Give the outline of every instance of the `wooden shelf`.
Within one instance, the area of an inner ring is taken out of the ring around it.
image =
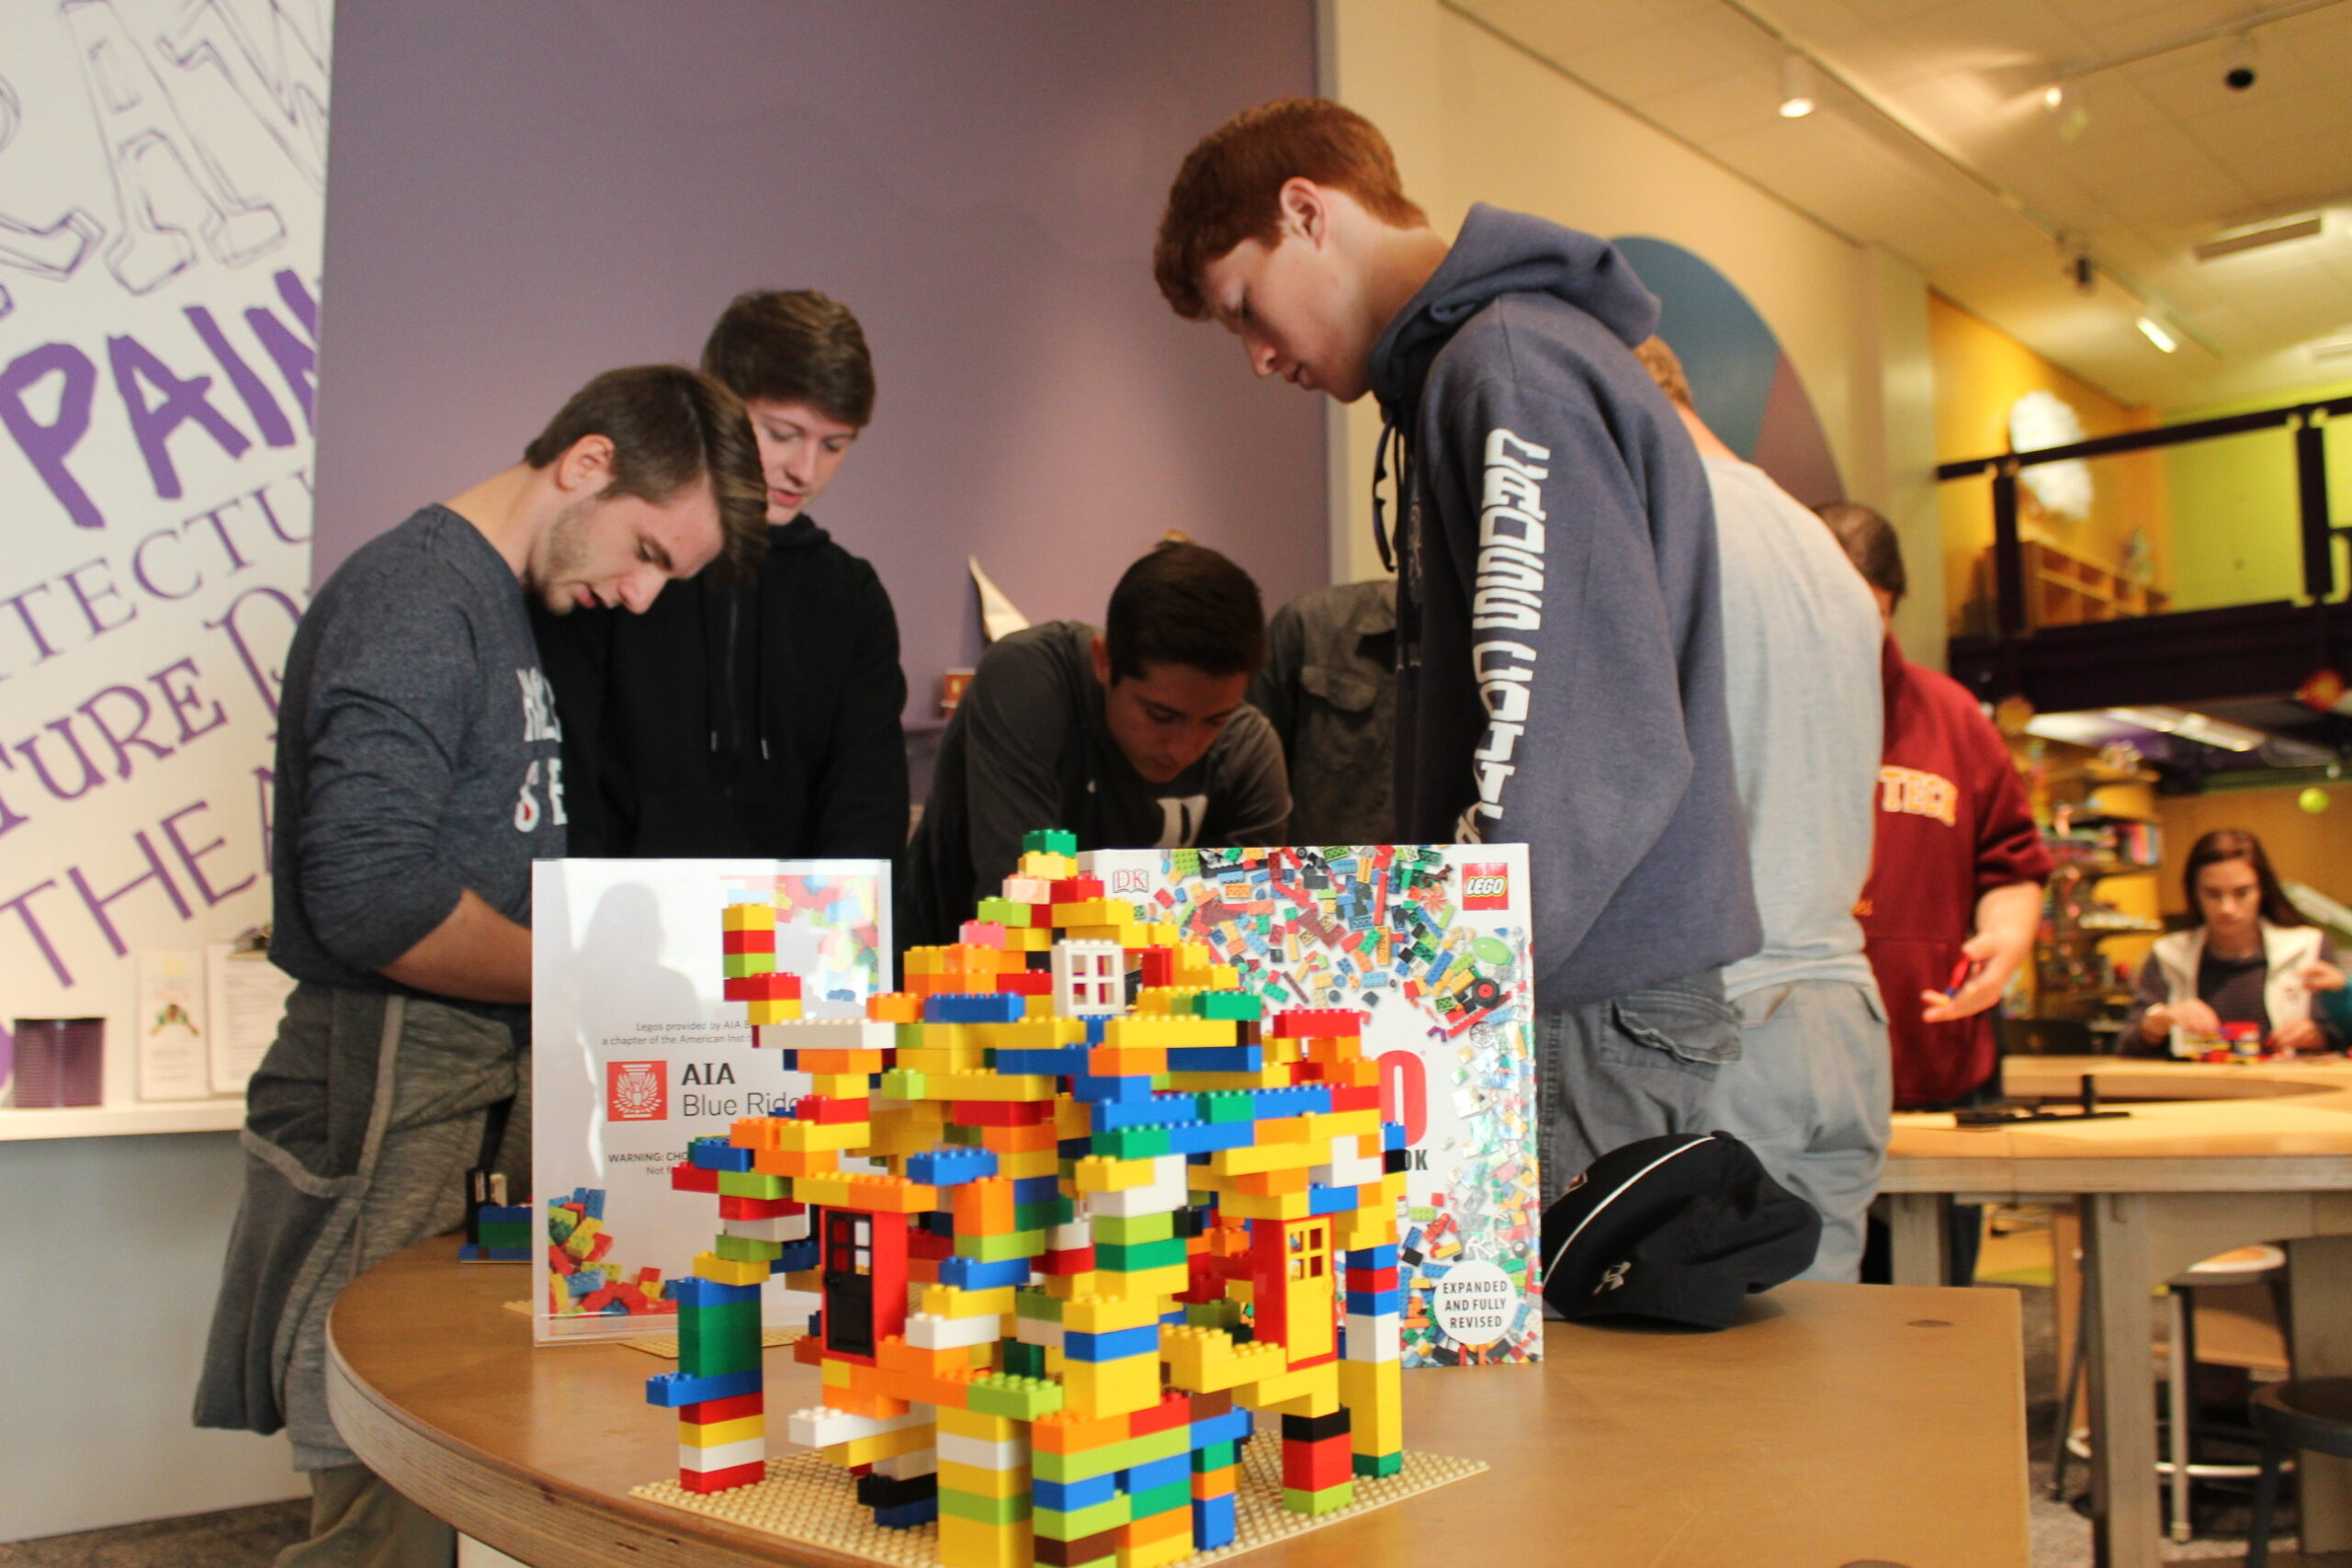
[[[246,1103],[241,1097],[111,1106],[61,1108],[0,1108],[0,1142],[75,1139],[90,1137],[235,1131],[243,1127]]]

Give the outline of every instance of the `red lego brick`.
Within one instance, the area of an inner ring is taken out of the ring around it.
[[[673,1190],[704,1192],[714,1194],[718,1192],[718,1172],[695,1167],[689,1163],[682,1162],[671,1167],[670,1179]]]
[[[775,931],[771,929],[764,931],[729,931],[722,932],[722,952],[726,953],[773,953],[775,950]]]
[[[1035,1125],[1052,1120],[1055,1110],[1054,1101],[952,1101],[949,1119],[956,1124],[967,1126],[1021,1126]]]
[[[1364,1086],[1335,1086],[1330,1091],[1333,1111],[1337,1113],[1361,1110],[1377,1110],[1380,1106],[1380,1090],[1377,1085]]]
[[[1174,975],[1174,953],[1167,948],[1147,948],[1140,951],[1140,982],[1144,987],[1164,987],[1172,986]]]
[[[700,1472],[681,1470],[679,1479],[681,1489],[687,1492],[707,1495],[756,1483],[764,1479],[764,1463],[760,1461],[716,1471]]]
[[[841,1099],[812,1094],[800,1097],[793,1106],[793,1118],[799,1121],[831,1124],[853,1123],[871,1120],[871,1103],[865,1099]]]
[[[999,972],[995,976],[995,990],[998,994],[1052,995],[1052,978],[1049,969]]]
[[[936,1262],[953,1255],[954,1243],[952,1237],[936,1235],[927,1231],[910,1230],[908,1236],[908,1254],[910,1259],[923,1259]]]
[[[1046,1251],[1037,1260],[1035,1266],[1038,1271],[1049,1276],[1069,1276],[1091,1271],[1097,1267],[1095,1248],[1091,1245],[1084,1247]]]
[[[560,1276],[568,1276],[577,1271],[577,1265],[560,1245],[551,1244],[548,1248],[550,1266]]]
[[[1350,1269],[1345,1271],[1345,1290],[1351,1292],[1377,1292],[1398,1289],[1399,1269],[1394,1266],[1377,1269]]]
[[[723,980],[723,998],[731,1001],[747,1001],[759,999],[757,983],[763,976],[729,976]]]
[[[697,1425],[708,1425],[763,1414],[763,1393],[754,1392],[724,1399],[701,1402],[679,1406],[676,1413],[680,1420]]]
[[[1072,904],[1102,898],[1104,895],[1103,885],[1099,878],[1090,874],[1081,874],[1071,878],[1053,880],[1050,884],[1050,902],[1054,904]]]
[[[1128,1418],[1130,1437],[1143,1437],[1189,1424],[1193,1418],[1190,1397],[1180,1391],[1169,1390],[1156,1407],[1131,1414]],[[1345,1438],[1341,1441],[1342,1461],[1347,1461]]]
[[[1349,1434],[1344,1433],[1315,1442],[1283,1441],[1283,1485],[1286,1488],[1310,1493],[1326,1490],[1350,1481],[1353,1473]]]
[[[718,1215],[723,1220],[753,1220],[786,1216],[805,1212],[806,1205],[789,1199],[761,1199],[721,1194],[718,1198]]]
[[[1268,1032],[1274,1038],[1335,1038],[1361,1035],[1363,1013],[1352,1009],[1294,1009],[1276,1013]]]

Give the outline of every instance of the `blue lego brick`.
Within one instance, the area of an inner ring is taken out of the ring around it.
[[[605,1200],[604,1189],[576,1188],[565,1201],[581,1205],[586,1217],[601,1220],[604,1216]]]
[[[1231,1495],[1207,1498],[1196,1498],[1192,1501],[1193,1544],[1198,1551],[1209,1551],[1230,1545],[1237,1540],[1236,1498]]]
[[[1070,1331],[1065,1333],[1063,1342],[1064,1353],[1071,1361],[1103,1362],[1157,1354],[1159,1341],[1159,1331],[1157,1324],[1126,1329],[1091,1334]]]
[[[820,1258],[820,1242],[814,1236],[782,1244],[782,1250],[772,1262],[771,1274],[783,1274],[805,1271],[818,1268]]]
[[[1407,1147],[1405,1129],[1401,1123],[1384,1121],[1381,1124],[1381,1134],[1384,1152],[1394,1152]]]
[[[712,1307],[759,1300],[762,1289],[759,1285],[730,1285],[695,1276],[688,1276],[667,1282],[667,1293],[683,1308]]]
[[[993,1262],[986,1262],[952,1255],[939,1262],[940,1282],[961,1289],[976,1291],[1026,1284],[1030,1280],[1032,1260],[1024,1258]]]
[[[1171,1072],[1260,1072],[1263,1066],[1263,1047],[1256,1045],[1226,1047],[1172,1047],[1167,1055]]]
[[[1074,1512],[1109,1501],[1119,1493],[1118,1479],[1115,1472],[1106,1472],[1081,1481],[1054,1482],[1039,1478],[1032,1481],[1033,1504],[1035,1508]]]
[[[483,1204],[477,1211],[479,1220],[485,1223],[529,1223],[536,1219],[536,1211],[529,1204],[503,1206]]]
[[[1087,1042],[1089,1045],[1100,1045],[1104,1038],[1109,1019],[1102,1016],[1089,1016],[1085,1021]]]
[[[1082,1045],[1050,1049],[998,1049],[994,1055],[994,1066],[1001,1073],[1050,1076],[1074,1076],[1086,1072],[1087,1050]]]
[[[1170,1152],[1184,1154],[1188,1156],[1250,1145],[1255,1137],[1255,1125],[1249,1122],[1191,1122],[1169,1126],[1167,1130]],[[1355,1189],[1343,1189],[1351,1201],[1343,1207],[1352,1209]]]
[[[899,1529],[911,1529],[935,1522],[939,1514],[939,1500],[934,1495],[888,1507],[877,1507],[871,1511],[876,1523],[879,1528]]]
[[[1253,1427],[1252,1413],[1246,1408],[1237,1407],[1219,1416],[1192,1423],[1190,1436],[1193,1448],[1196,1450],[1221,1442],[1242,1443],[1250,1439]]]
[[[585,1297],[603,1286],[601,1273],[590,1270],[582,1270],[565,1277],[565,1285],[570,1294],[576,1298]]]
[[[799,1065],[797,1061],[798,1052],[796,1048],[777,1051],[780,1066],[785,1071],[797,1070]]]
[[[1343,1268],[1351,1269],[1374,1270],[1398,1266],[1398,1248],[1395,1243],[1367,1248],[1343,1251]]]
[[[1114,1101],[1148,1103],[1152,1097],[1152,1078],[1148,1075],[1101,1077],[1090,1074],[1079,1074],[1072,1077],[1072,1096],[1082,1102],[1092,1104]]]
[[[1329,1089],[1319,1086],[1296,1086],[1252,1091],[1257,1118],[1261,1120],[1284,1118],[1312,1113],[1329,1113],[1331,1109]]]
[[[1374,1316],[1385,1314],[1402,1314],[1405,1293],[1401,1289],[1374,1292],[1345,1292],[1345,1311],[1348,1314]]]
[[[743,1371],[707,1376],[677,1372],[658,1373],[646,1381],[647,1404],[667,1408],[731,1398],[759,1392],[763,1386],[761,1371],[748,1370]]]
[[[1136,1098],[1096,1101],[1091,1104],[1091,1127],[1097,1133],[1116,1131],[1134,1126],[1159,1125],[1195,1120],[1199,1114],[1198,1100],[1194,1095],[1180,1093],[1149,1093]]]
[[[924,1185],[946,1187],[963,1184],[998,1174],[998,1157],[994,1151],[979,1147],[959,1147],[914,1153],[908,1157],[906,1173],[910,1180]]]
[[[752,1150],[732,1148],[724,1138],[702,1137],[694,1139],[689,1146],[689,1162],[694,1168],[717,1171],[747,1172],[752,1168]]]
[[[1060,1196],[1058,1175],[1048,1175],[1014,1179],[1012,1185],[1012,1201],[1016,1208],[1053,1201]]]
[[[926,1022],[984,1023],[1007,1023],[1020,1021],[1024,1015],[1025,998],[1017,993],[933,994],[925,998],[923,1015]]]
[[[1324,1215],[1352,1211],[1359,1205],[1360,1189],[1351,1185],[1335,1188],[1313,1187],[1308,1190],[1309,1213],[1313,1215]]]
[[[1176,1483],[1189,1483],[1190,1469],[1188,1453],[1179,1453],[1133,1467],[1123,1473],[1124,1488],[1132,1495],[1144,1494]]]

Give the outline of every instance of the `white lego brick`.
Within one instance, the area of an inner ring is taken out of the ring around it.
[[[763,1461],[766,1456],[765,1438],[752,1438],[730,1443],[704,1448],[682,1444],[678,1446],[680,1469],[698,1473],[707,1473],[749,1463]]]
[[[907,1320],[905,1338],[910,1345],[931,1350],[953,1349],[991,1344],[1001,1337],[1001,1314],[983,1314],[963,1317],[951,1317],[918,1312]]]
[[[932,1473],[936,1470],[940,1455],[936,1449],[925,1449],[875,1461],[874,1471],[892,1479],[902,1480]]]
[[[1359,1362],[1385,1362],[1401,1359],[1402,1319],[1396,1313],[1371,1315],[1350,1314],[1345,1316],[1345,1359]]]
[[[896,1046],[895,1024],[862,1019],[799,1019],[763,1027],[775,1032],[763,1037],[762,1044],[786,1049],[846,1050],[887,1049]]]
[[[1125,1190],[1084,1194],[1084,1207],[1089,1214],[1126,1218],[1173,1212],[1187,1205],[1190,1197],[1183,1156],[1170,1156],[1154,1158],[1155,1171],[1150,1182]]]
[[[1083,1217],[1069,1224],[1053,1226],[1048,1229],[1047,1249],[1054,1251],[1066,1251],[1082,1248],[1092,1245],[1093,1234],[1091,1223]]]
[[[1037,905],[1046,905],[1051,903],[1051,884],[1046,879],[1014,875],[1005,879],[1002,885],[1002,897],[1012,901]]]
[[[995,1472],[1015,1470],[1030,1464],[1030,1442],[1022,1438],[990,1440],[967,1435],[942,1432],[938,1439],[937,1457],[942,1462],[953,1462]]]
[[[805,1213],[780,1215],[756,1219],[726,1219],[721,1222],[724,1234],[742,1238],[772,1243],[786,1243],[804,1239],[809,1235],[809,1217]]]
[[[922,1405],[902,1416],[883,1418],[870,1417],[818,1405],[791,1412],[787,1419],[787,1436],[793,1443],[810,1448],[824,1448],[863,1438],[877,1436],[934,1419],[936,1411]]]
[[[1114,1016],[1125,1010],[1125,952],[1116,942],[1064,939],[1054,943],[1050,955],[1056,1012],[1062,1017]]]
[[[1023,1343],[1057,1350],[1065,1348],[1064,1325],[1057,1322],[1023,1316],[1017,1319],[1016,1337]]]

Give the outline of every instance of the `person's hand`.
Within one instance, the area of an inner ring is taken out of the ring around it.
[[[2312,1020],[2306,1017],[2290,1021],[2273,1031],[2267,1044],[2271,1053],[2289,1055],[2322,1052],[2328,1048],[2324,1034]]]
[[[2149,1010],[2145,1017],[2151,1021],[2161,1020],[2160,1032],[2167,1033],[2177,1028],[2194,1037],[2219,1039],[2222,1034],[2221,1021],[2211,1007],[2200,999],[2193,998],[2177,1003],[2160,1004]]]
[[[1984,1011],[1997,1002],[2022,955],[2010,952],[1992,933],[1979,932],[1963,942],[1961,952],[1970,966],[1960,986],[1951,994],[1932,990],[1922,992],[1922,1021],[1932,1023],[1958,1021]]]
[[[2332,991],[2344,989],[2346,985],[2346,976],[2343,969],[2333,964],[2314,959],[2299,971],[2297,978],[2305,989],[2312,991]]]

